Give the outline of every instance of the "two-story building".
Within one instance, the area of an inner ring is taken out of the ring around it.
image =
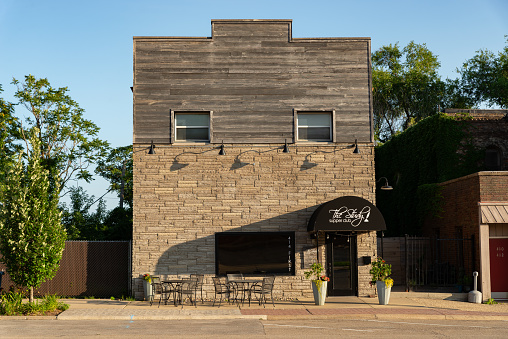
[[[212,37],[134,37],[134,74],[133,91],[134,136],[134,204],[132,274],[135,297],[142,297],[141,276],[146,273],[170,277],[192,273],[205,274],[205,291],[214,296],[210,277],[238,271],[246,275],[276,274],[275,294],[279,297],[296,297],[311,294],[311,286],[302,273],[314,262],[323,262],[331,279],[329,295],[366,295],[374,292],[369,283],[370,259],[376,256],[376,230],[384,229],[384,220],[375,206],[375,188],[371,70],[370,64],[371,46],[370,38],[292,38],[292,20],[212,20]]]

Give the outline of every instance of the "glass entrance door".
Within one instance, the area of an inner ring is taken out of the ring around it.
[[[330,278],[330,281],[328,285],[328,294],[336,296],[343,295],[357,295],[357,274],[356,235],[335,233],[330,233],[326,235],[327,239],[327,273]]]

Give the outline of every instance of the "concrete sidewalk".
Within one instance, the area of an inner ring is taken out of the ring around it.
[[[67,299],[61,300],[70,305],[69,309],[57,316],[57,320],[84,320],[88,319],[103,320],[161,320],[184,319],[261,319],[265,320],[286,319],[321,319],[325,318],[340,319],[443,319],[466,320],[503,320],[508,321],[508,304],[502,303],[496,305],[476,304],[456,300],[465,296],[440,293],[436,294],[396,292],[392,294],[389,305],[379,305],[377,298],[343,297],[327,297],[325,306],[315,306],[312,299],[302,299],[287,301],[275,301],[275,308],[270,302],[264,307],[254,302],[250,307],[246,304],[242,306],[232,305],[223,302],[220,307],[212,305],[212,301],[198,302],[197,308],[187,303],[183,306],[165,305],[159,305],[156,301],[151,307],[149,302],[139,301],[122,301],[90,299]]]

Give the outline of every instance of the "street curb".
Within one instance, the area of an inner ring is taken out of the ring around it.
[[[159,310],[133,309],[129,310],[123,309],[112,310],[90,309],[76,309],[74,310],[67,310],[61,313],[57,316],[57,320],[125,320],[129,321],[134,320],[172,320],[195,319],[205,319],[209,320],[220,319],[258,319],[266,320],[268,315],[244,315],[238,309],[206,311],[185,309]]]
[[[144,320],[216,320],[226,320],[233,319],[268,320],[266,315],[194,315],[167,315],[161,314],[159,315],[108,315],[104,316],[90,315],[83,315],[58,316],[57,320],[63,321],[74,320],[123,320],[127,321]]]
[[[57,320],[57,317],[59,316],[0,316],[0,321],[3,320]]]
[[[404,320],[448,320],[471,321],[508,321],[507,316],[489,315],[439,315],[417,314],[351,314],[307,315],[226,315],[212,314],[208,315],[198,314],[167,315],[162,314],[154,315],[95,315],[71,315],[63,316],[61,314],[57,316],[1,316],[0,321],[5,320],[58,320],[63,321],[70,320],[120,320],[124,321],[147,320],[226,320],[231,320],[235,319],[242,320],[266,320],[270,321],[279,320],[325,320],[329,319],[340,320],[382,320],[391,321],[395,320],[399,321]]]

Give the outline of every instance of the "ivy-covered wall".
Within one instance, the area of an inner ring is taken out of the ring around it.
[[[387,225],[386,236],[420,235],[423,219],[429,212],[434,214],[440,211],[440,198],[439,189],[436,183],[442,182],[477,172],[483,165],[484,151],[475,148],[472,143],[471,137],[466,127],[470,120],[466,114],[452,117],[445,114],[438,114],[425,119],[375,149],[376,178],[386,177],[394,189],[390,191],[384,191],[377,189],[377,206],[383,214]]]

